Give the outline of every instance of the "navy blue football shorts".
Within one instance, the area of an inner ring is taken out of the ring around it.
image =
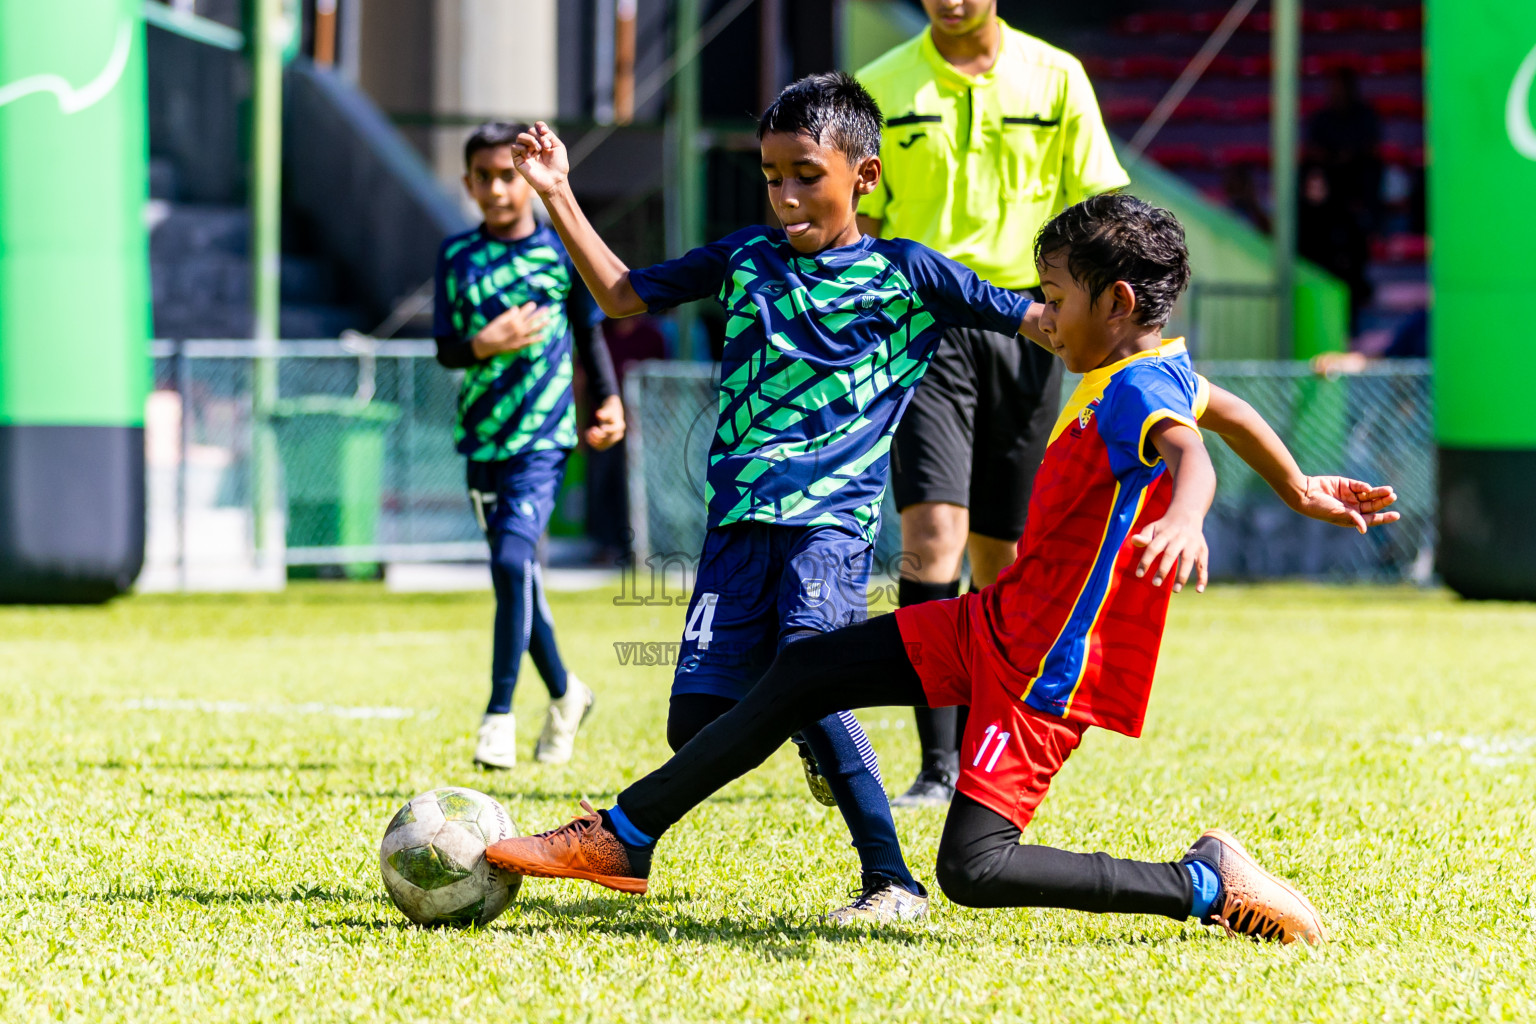
[[[782,636],[797,630],[829,631],[867,619],[867,590],[873,548],[860,534],[845,526],[798,527],[746,522],[708,530],[690,603],[671,694],[705,693],[741,700],[763,675],[775,657]]]
[[[499,537],[510,534],[535,549],[555,509],[570,452],[561,448],[518,453],[508,459],[489,462],[467,461],[467,484],[470,498],[479,526],[493,545]]]

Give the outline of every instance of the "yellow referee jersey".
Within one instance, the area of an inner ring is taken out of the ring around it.
[[[856,73],[887,119],[880,154],[884,169],[880,187],[860,201],[859,213],[883,221],[882,236],[913,238],[956,260],[999,286],[1017,289],[1038,285],[1031,248],[1038,230],[1055,213],[1080,200],[1130,183],[1113,151],[1089,80],[1078,59],[1003,23],[1001,51],[991,71],[978,76],[965,75],[948,63],[934,46],[928,28]]]

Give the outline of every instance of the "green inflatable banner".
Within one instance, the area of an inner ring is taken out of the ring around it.
[[[1433,305],[1431,347],[1435,377],[1436,428],[1440,474],[1440,574],[1451,587],[1467,597],[1536,600],[1536,333],[1525,318],[1536,298],[1536,60],[1536,4],[1529,0],[1433,0],[1428,4],[1427,45]]]
[[[149,380],[147,341],[150,324],[147,234],[143,219],[147,188],[145,52],[140,0],[0,0],[0,601],[100,601],[129,588],[142,566],[144,539],[143,415]]]

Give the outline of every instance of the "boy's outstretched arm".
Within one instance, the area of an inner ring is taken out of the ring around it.
[[[1044,305],[1041,301],[1037,300],[1031,302],[1016,333],[1037,345],[1055,354],[1049,340],[1040,329],[1040,322],[1043,311]]]
[[[1398,521],[1400,513],[1385,510],[1398,499],[1392,486],[1376,486],[1342,476],[1306,476],[1301,470],[1279,436],[1247,402],[1211,384],[1207,408],[1199,420],[1199,426],[1219,434],[1231,449],[1262,477],[1291,509],[1303,515],[1365,533],[1369,527]]]
[[[629,282],[627,267],[602,240],[585,216],[568,185],[569,165],[566,148],[545,122],[538,121],[530,131],[519,135],[514,151],[515,167],[540,196],[578,271],[601,309],[610,317],[621,318],[645,312],[647,307]]]
[[[1185,424],[1166,418],[1151,427],[1148,440],[1162,458],[1171,477],[1173,492],[1169,507],[1162,517],[1131,538],[1133,546],[1145,549],[1135,573],[1141,578],[1158,563],[1151,582],[1157,587],[1176,569],[1174,592],[1180,592],[1194,571],[1197,592],[1203,592],[1208,582],[1208,547],[1203,535],[1203,519],[1214,498],[1216,485],[1215,472],[1199,433]]]

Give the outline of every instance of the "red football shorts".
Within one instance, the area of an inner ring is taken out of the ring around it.
[[[1079,744],[1087,724],[1040,713],[1005,688],[972,625],[980,620],[979,596],[973,593],[954,599],[927,602],[898,609],[895,614],[907,653],[923,685],[930,707],[968,705],[969,712],[960,750],[960,773],[955,788],[1024,829],[1068,756]]]

